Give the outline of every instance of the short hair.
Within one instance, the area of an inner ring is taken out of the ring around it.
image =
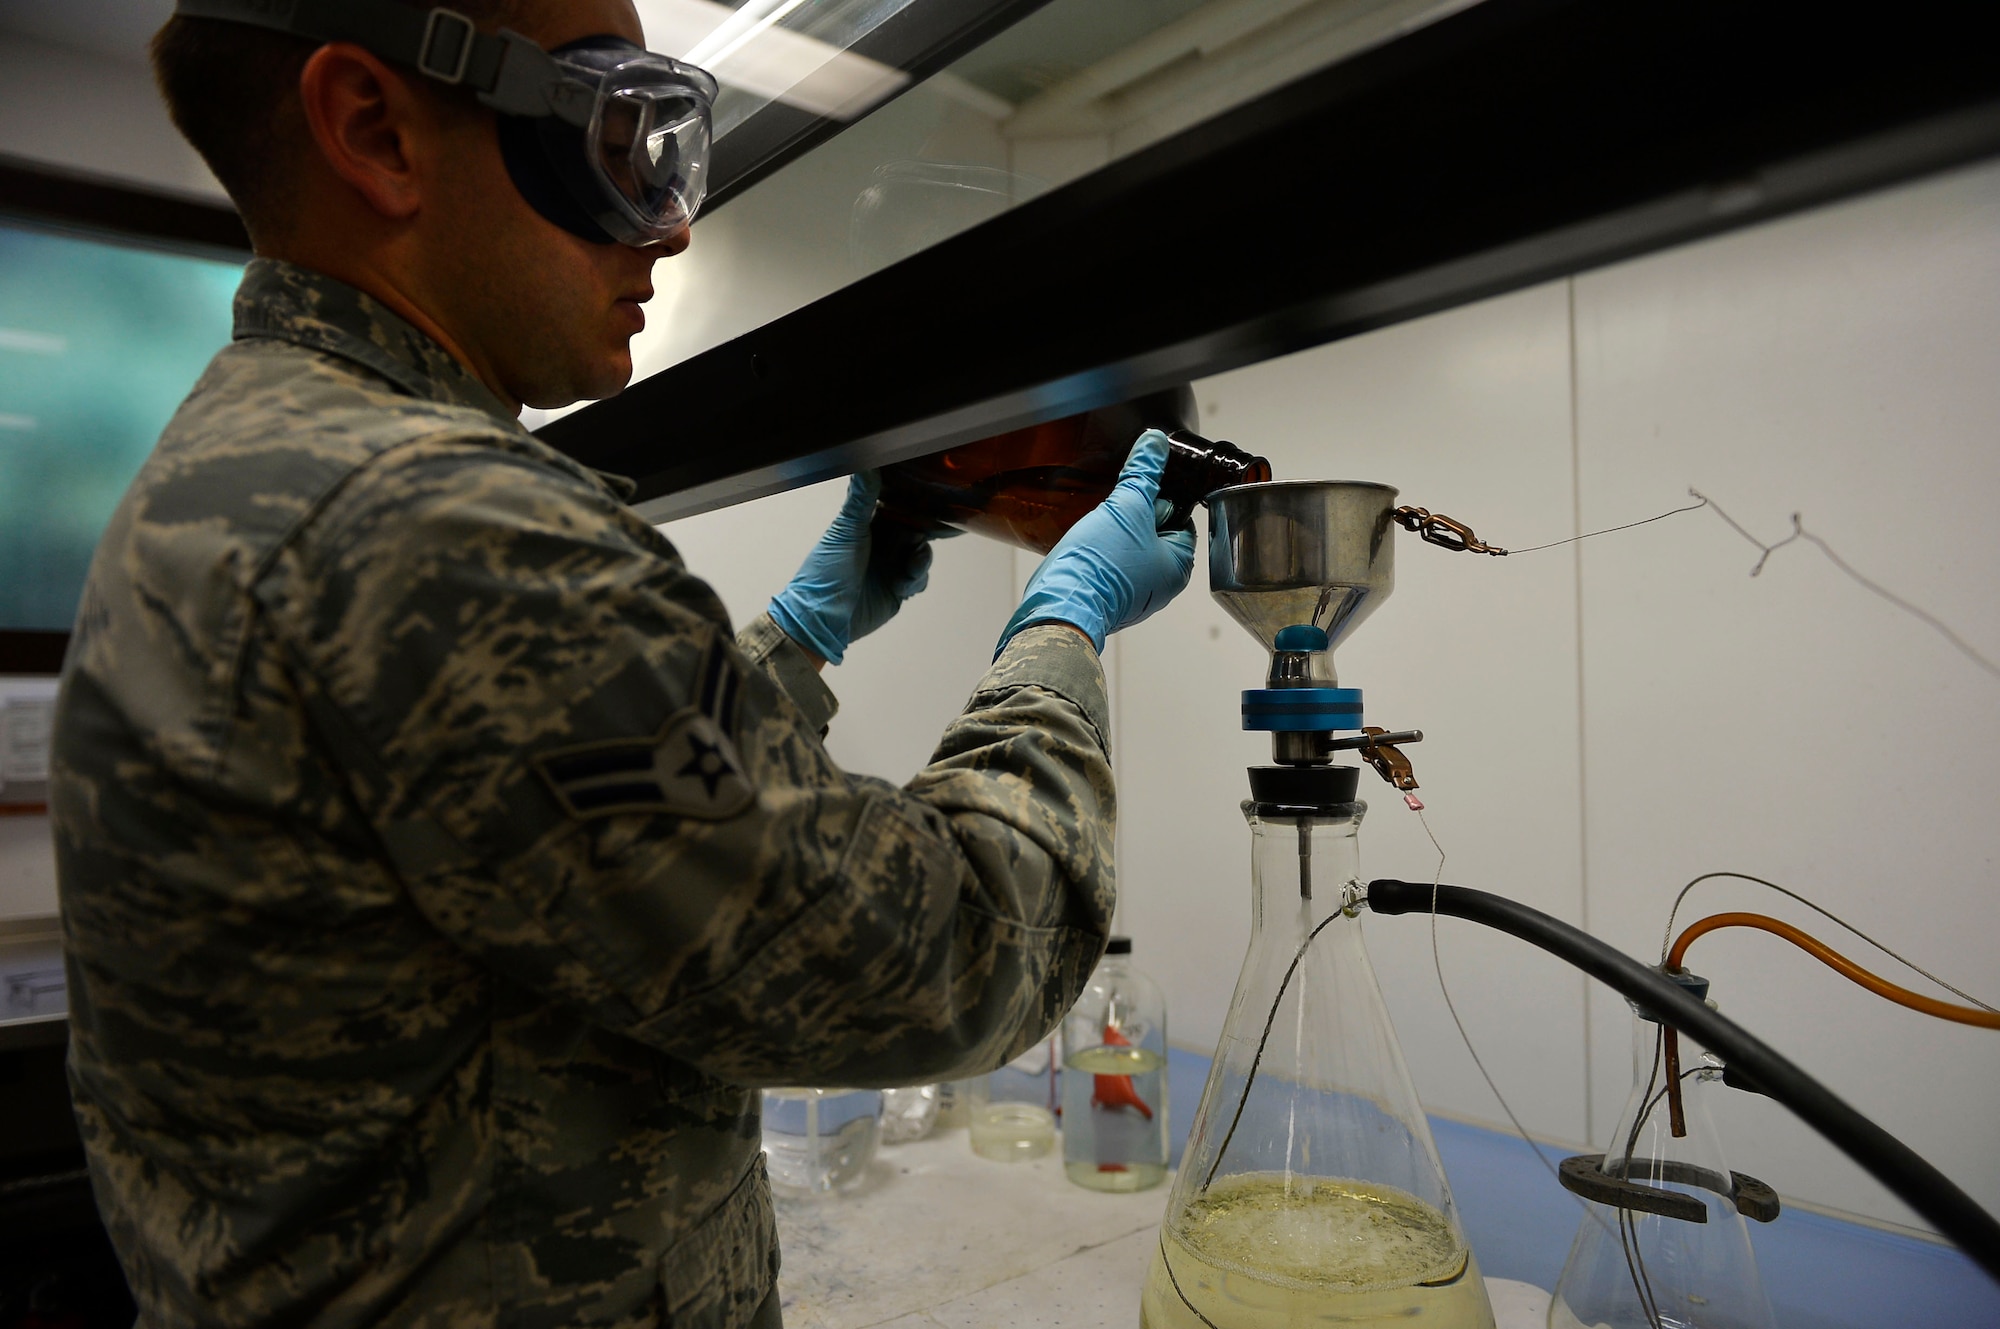
[[[254,239],[279,236],[289,229],[297,185],[297,157],[308,141],[298,86],[308,58],[324,43],[242,23],[175,14],[153,38],[150,49],[155,78],[176,127],[196,149],[238,209]],[[492,31],[519,14],[532,0],[452,0],[451,6],[486,31]],[[433,0],[396,0],[413,8],[430,9]]]

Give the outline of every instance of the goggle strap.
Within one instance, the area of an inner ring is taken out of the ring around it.
[[[469,18],[442,5],[427,11],[387,0],[177,0],[176,11],[182,16],[242,23],[322,42],[354,42],[382,58],[407,66],[441,83],[465,86],[478,94],[481,101],[506,114],[538,116],[551,112],[545,89],[558,74],[553,61],[537,44],[509,30],[496,35],[478,33]]]

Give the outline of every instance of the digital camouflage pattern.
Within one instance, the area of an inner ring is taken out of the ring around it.
[[[841,771],[820,743],[833,697],[767,616],[732,640],[722,604],[608,482],[544,446],[436,345],[356,290],[262,259],[245,274],[236,330],[164,435],[105,533],[80,612],[57,722],[53,792],[72,1011],[71,1080],[100,1204],[148,1325],[743,1326],[771,1290],[778,1259],[753,1088],[774,1083],[882,1085],[971,1074],[1003,1063],[1045,1035],[1082,988],[1109,930],[1113,802],[1102,673],[1085,640],[1061,626],[1022,632],[994,664],[926,768],[905,788]]]

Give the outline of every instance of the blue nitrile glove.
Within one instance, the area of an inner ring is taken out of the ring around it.
[[[884,625],[907,599],[926,588],[932,557],[931,534],[896,522],[872,523],[882,482],[874,470],[852,475],[847,498],[828,530],[789,585],[771,601],[770,616],[791,639],[831,664],[841,664],[847,645]]]
[[[1168,604],[1187,584],[1195,558],[1195,537],[1192,529],[1157,533],[1155,503],[1169,451],[1167,436],[1158,430],[1147,430],[1138,440],[1122,469],[1118,483],[1104,503],[1077,522],[1048,555],[1030,579],[1021,604],[1002,633],[998,649],[1003,649],[1016,632],[1035,623],[1063,622],[1081,629],[1101,652],[1109,633],[1134,625]]]

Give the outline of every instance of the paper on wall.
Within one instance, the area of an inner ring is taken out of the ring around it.
[[[0,794],[10,785],[39,785],[47,782],[58,681],[51,679],[0,679]]]

